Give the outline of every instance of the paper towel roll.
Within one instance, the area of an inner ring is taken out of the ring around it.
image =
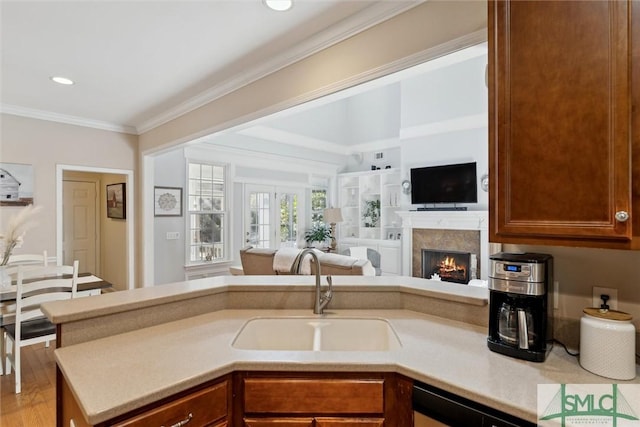
[[[634,379],[636,375],[635,352],[635,328],[632,323],[629,315],[629,320],[613,320],[585,314],[581,319],[580,328],[580,353],[579,362],[583,368],[595,374],[608,378],[620,380],[629,380]],[[585,309],[585,311],[595,309]]]

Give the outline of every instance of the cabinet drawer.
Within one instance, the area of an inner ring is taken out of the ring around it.
[[[384,427],[384,419],[380,418],[316,418],[316,422],[315,427]]]
[[[244,426],[247,427],[314,427],[313,418],[266,418],[262,419],[244,418]]]
[[[381,418],[352,418],[330,417],[324,418],[246,418],[244,420],[244,426],[247,427],[384,427],[384,420]]]
[[[190,420],[188,425],[196,425],[198,426],[209,425],[227,416],[227,398],[228,394],[227,389],[228,385],[225,381],[223,382],[193,393],[184,397],[156,408],[125,421],[114,425],[117,427],[145,426],[154,425],[171,426],[177,424],[181,421]]]
[[[245,413],[305,413],[317,415],[338,413],[343,414],[357,413],[372,414],[382,414],[384,410],[384,380],[380,379],[363,380],[357,379],[275,379],[249,378],[244,380],[244,406]]]

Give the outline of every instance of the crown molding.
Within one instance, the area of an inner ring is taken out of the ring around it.
[[[313,138],[305,135],[278,129],[262,125],[259,125],[241,130],[236,133],[264,140],[266,140],[313,150],[318,150],[347,156],[357,152],[369,152],[400,147],[400,139],[396,137],[382,139],[351,145],[344,145],[317,138]]]
[[[111,123],[74,116],[55,113],[13,105],[5,104],[0,104],[0,113],[48,121],[56,122],[79,126],[92,128],[109,131],[136,135],[138,134],[135,128],[131,126],[124,126]]]
[[[271,141],[313,150],[318,150],[347,156],[350,151],[350,147],[325,140],[311,137],[302,134],[286,131],[263,125],[259,125],[241,130],[237,133],[247,136],[263,140]]]
[[[238,89],[323,50],[414,7],[426,0],[418,0],[410,3],[402,2],[379,2],[354,16],[346,19],[335,25],[300,43],[294,48],[275,56],[271,59],[215,86],[167,111],[137,125],[138,134],[144,133],[226,95]]]
[[[363,153],[389,149],[396,148],[401,146],[400,139],[397,137],[382,139],[354,145],[348,147],[350,153],[355,152],[359,152]]]
[[[480,114],[472,115],[446,120],[426,124],[407,127],[400,130],[400,139],[403,140],[439,134],[458,131],[487,128],[489,121],[487,113],[482,113]]]
[[[308,159],[290,155],[267,153],[250,149],[225,146],[224,145],[208,144],[203,144],[187,146],[184,151],[186,158],[197,158],[201,159],[210,155],[214,156],[217,161],[228,162],[247,167],[258,167],[263,169],[276,170],[282,169],[283,162],[287,164],[287,170],[291,172],[302,173],[313,173],[318,174],[335,173],[344,165],[334,163]]]

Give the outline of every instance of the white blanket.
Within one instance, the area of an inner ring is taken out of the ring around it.
[[[294,262],[296,258],[301,251],[300,249],[288,247],[283,247],[278,250],[275,254],[273,264],[274,271],[281,273],[289,273]],[[303,274],[310,274],[310,256],[307,256],[303,261],[301,273]]]
[[[296,258],[303,250],[287,247],[285,247],[280,249],[275,253],[273,265],[274,271],[281,273],[289,273]],[[301,262],[300,270],[300,274],[305,275],[311,275],[311,262],[312,256],[308,253]],[[321,256],[322,252],[314,248],[314,251],[319,258]]]

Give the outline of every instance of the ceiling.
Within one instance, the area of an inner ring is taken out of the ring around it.
[[[1,1],[0,8],[1,70],[0,105],[2,112],[136,134],[142,133],[246,84],[393,16],[418,4],[421,0],[404,1],[342,0],[296,0],[293,8],[286,12],[271,12],[260,0],[156,1],[135,0],[123,1]],[[50,80],[50,76],[64,76],[76,81],[72,86],[57,85]]]

